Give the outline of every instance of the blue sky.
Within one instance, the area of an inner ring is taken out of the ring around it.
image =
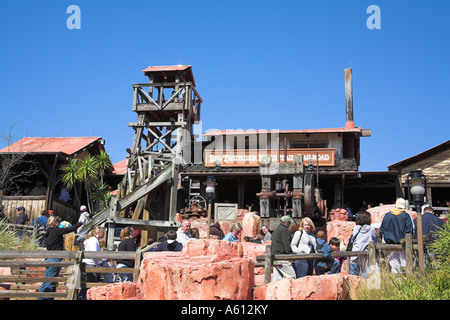
[[[0,1],[0,127],[3,135],[7,134],[10,124],[16,124],[12,132],[17,140],[25,136],[102,136],[106,141],[106,148],[116,163],[126,157],[125,149],[131,145],[134,132],[127,124],[136,121],[136,115],[132,110],[132,84],[146,82],[142,70],[150,65],[192,64],[197,88],[204,101],[202,108],[203,129],[306,129],[344,127],[345,121],[344,68],[353,68],[354,114],[355,124],[373,132],[371,137],[361,139],[361,171],[385,171],[387,166],[433,147],[449,139],[450,99],[450,1],[361,0],[279,1],[146,1],[137,0],[93,1],[82,0],[60,1],[18,1]],[[68,7],[73,4],[81,8],[81,30],[69,30],[66,25]],[[366,11],[371,4],[381,8],[381,29],[369,30],[365,24],[370,15]],[[6,146],[6,142],[0,141],[0,148]]]

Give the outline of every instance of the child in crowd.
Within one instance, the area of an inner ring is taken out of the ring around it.
[[[331,254],[334,250],[339,250],[340,245],[340,241],[338,238],[334,237],[330,239],[329,244],[325,240],[325,233],[322,231],[318,231],[316,238],[316,252],[321,253],[325,259],[315,260],[314,266],[316,275],[321,275],[326,273],[330,274],[334,274],[339,273],[340,265],[339,261],[334,258]]]

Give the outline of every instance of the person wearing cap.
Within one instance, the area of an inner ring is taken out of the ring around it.
[[[294,221],[288,216],[284,216],[280,219],[280,223],[274,231],[273,230],[271,241],[272,254],[276,255],[285,254],[292,254],[293,252],[290,245],[291,243],[291,238],[290,234],[289,227]],[[291,278],[295,278],[296,274],[291,262],[287,260],[281,260],[282,265],[273,267],[273,281],[277,281],[282,279],[286,277]]]
[[[411,215],[405,211],[406,207],[406,201],[402,198],[398,198],[396,201],[395,208],[384,215],[379,231],[380,231],[381,238],[383,243],[392,244],[400,244],[401,239],[405,239],[407,234],[413,234],[414,227]],[[406,257],[404,251],[393,251],[389,259],[389,263],[391,267],[391,272],[396,273],[400,273],[400,267],[406,267]]]
[[[85,205],[82,205],[80,208],[80,216],[78,222],[81,222],[82,224],[82,225],[79,229],[78,227],[77,233],[80,233],[83,227],[91,221],[90,215]]]
[[[25,212],[25,207],[21,206],[19,206],[18,208],[17,206],[18,217],[16,220],[15,224],[22,225],[27,225],[29,221],[29,217],[28,216]],[[18,236],[21,237],[22,237],[23,233],[23,230],[19,230],[18,232]]]

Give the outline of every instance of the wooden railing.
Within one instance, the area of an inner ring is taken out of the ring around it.
[[[53,251],[37,250],[35,251],[0,251],[0,267],[7,267],[11,269],[11,275],[0,275],[0,284],[8,289],[0,291],[0,298],[18,299],[37,298],[56,298],[72,300],[77,300],[79,291],[83,288],[90,288],[95,286],[104,285],[101,283],[87,283],[85,273],[98,273],[102,274],[109,273],[133,273],[133,281],[137,281],[142,254],[141,249],[135,252],[117,251],[100,251],[96,252],[88,251]],[[134,260],[134,268],[87,268],[82,261],[84,258],[89,259],[105,259],[114,261],[123,259],[130,260]],[[40,285],[44,282],[53,282],[57,283],[57,292],[39,292]],[[45,267],[61,267],[61,272],[59,277],[43,277]],[[63,259],[59,262],[49,262],[44,259],[54,258]]]
[[[366,251],[356,251],[334,252],[331,254],[334,258],[362,256],[368,256],[368,260],[369,266],[375,266],[379,260],[379,251],[404,251],[406,256],[406,273],[409,275],[413,273],[415,262],[413,258],[413,250],[417,250],[417,244],[413,244],[412,236],[411,234],[407,234],[405,239],[401,239],[401,244],[375,244],[374,242],[370,242]],[[267,244],[266,248],[265,255],[258,255],[256,258],[256,262],[255,266],[264,267],[265,269],[265,284],[270,283],[271,281],[271,272],[272,266],[282,265],[280,261],[311,260],[320,260],[325,259],[321,253],[305,254],[291,254],[273,255],[271,251],[271,246]]]
[[[11,224],[5,223],[7,224],[3,224],[10,230],[19,231],[21,231],[30,235],[35,242],[41,240],[45,234],[45,230],[43,226],[37,224],[33,226],[28,225],[16,224]]]

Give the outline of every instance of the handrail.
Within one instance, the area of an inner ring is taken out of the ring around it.
[[[362,251],[355,251],[333,252],[330,254],[335,258],[361,256],[369,256],[369,265],[373,265],[376,264],[376,255],[377,251],[385,250],[386,251],[405,251],[406,257],[406,273],[411,275],[414,262],[412,256],[412,251],[417,250],[418,245],[413,242],[411,234],[407,234],[406,239],[402,239],[400,244],[376,244],[371,241],[368,245],[368,250]],[[256,263],[259,267],[264,262],[265,274],[265,284],[269,283],[271,280],[271,267],[279,265],[279,261],[312,260],[320,260],[325,259],[322,253],[304,254],[283,254],[273,255],[271,251],[271,245],[267,245],[265,255],[260,255],[256,256]]]
[[[137,251],[76,251],[54,250],[49,251],[45,250],[26,250],[22,251],[10,250],[6,250],[0,251],[0,266],[13,268],[22,267],[70,267],[72,274],[68,279],[64,277],[51,277],[53,278],[34,277],[0,276],[0,282],[15,282],[19,283],[34,282],[63,282],[66,280],[68,291],[66,295],[66,299],[77,299],[78,295],[77,290],[92,284],[80,280],[81,273],[116,273],[120,272],[129,273],[133,273],[134,281],[138,278],[141,261],[142,252],[139,248]],[[124,260],[134,260],[134,268],[87,268],[82,261],[84,258],[91,259]],[[34,292],[26,292],[14,290],[0,291],[0,297],[14,297],[18,298],[23,297],[64,297],[64,293]],[[12,259],[23,259],[26,258],[38,259],[57,258],[64,259],[60,262],[38,261],[9,260]],[[63,261],[66,259],[71,261]]]

